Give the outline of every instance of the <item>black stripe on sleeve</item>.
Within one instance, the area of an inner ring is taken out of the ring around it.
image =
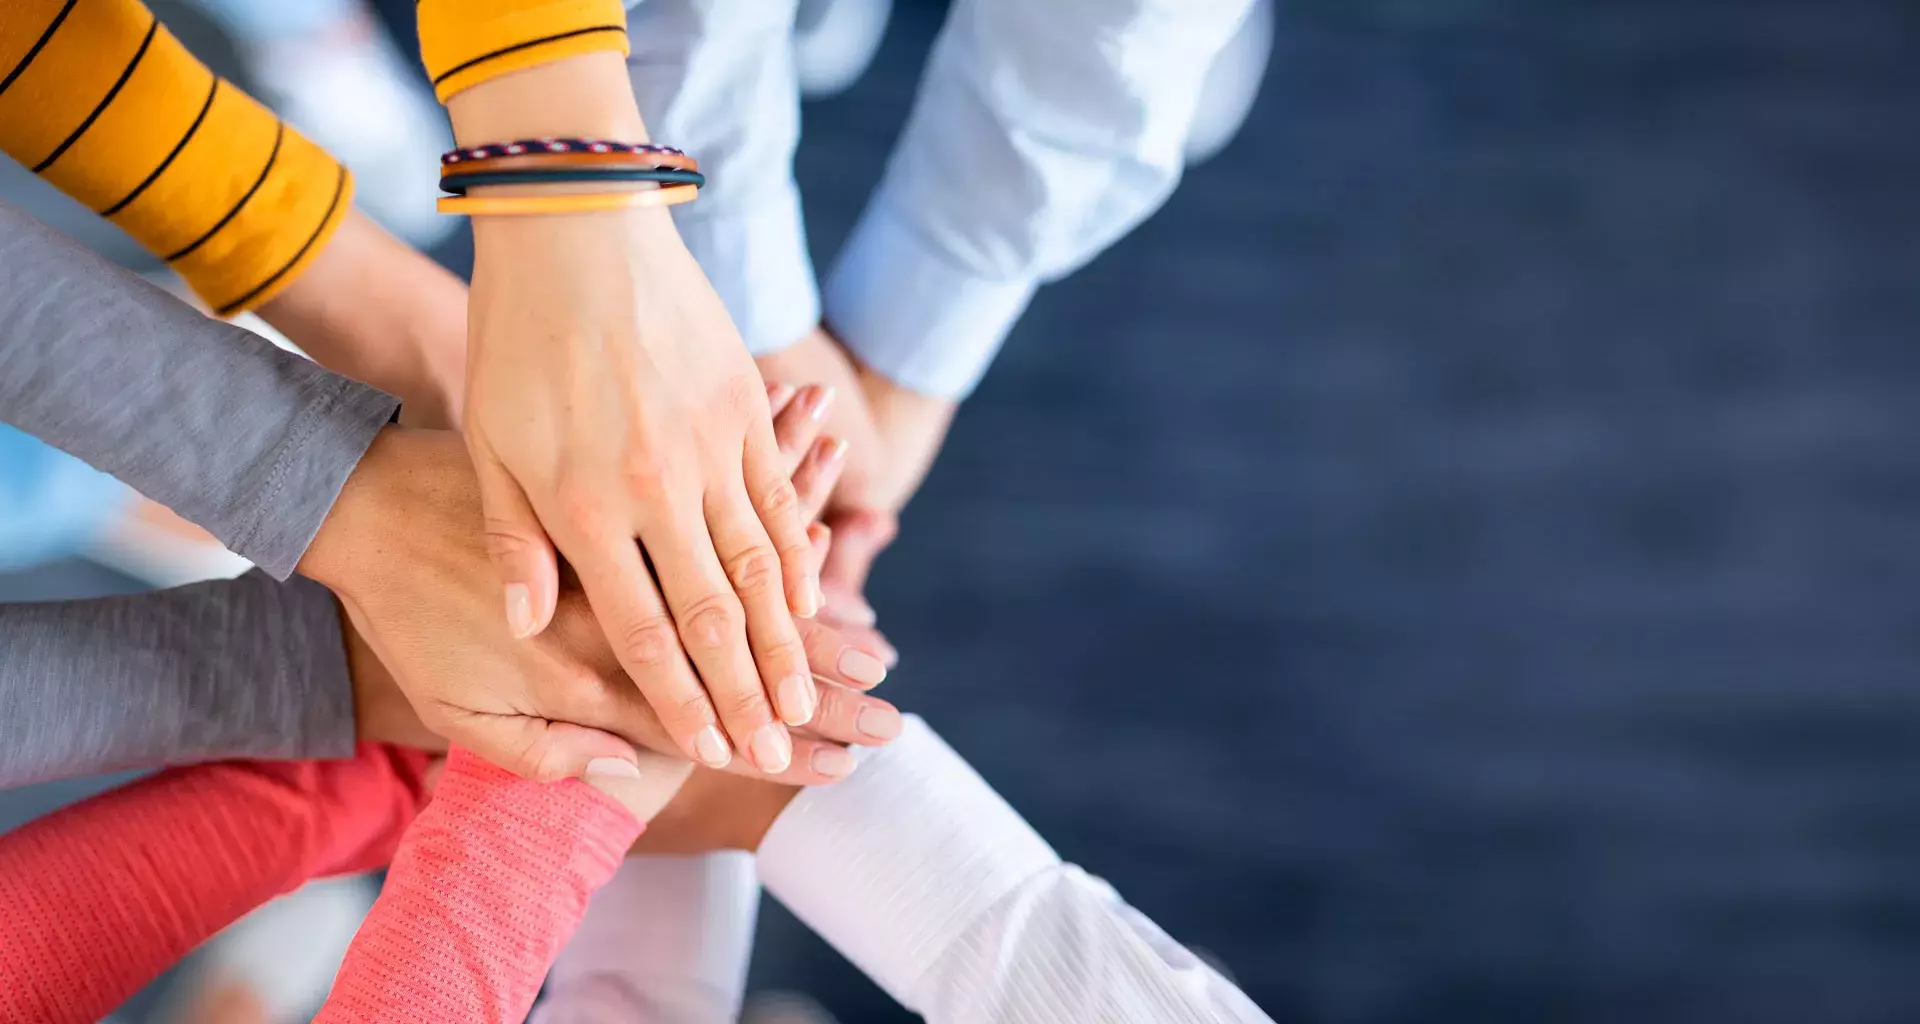
[[[63,7],[26,55],[0,82],[0,93],[4,93],[35,59],[55,34],[75,5],[78,0],[68,0]]]
[[[164,257],[164,261],[170,263],[188,256],[222,229],[236,216],[262,185],[273,168],[284,137],[285,123],[278,123],[274,142],[265,165],[254,183],[222,218],[198,238],[181,249]]]
[[[326,211],[310,237],[292,257],[275,272],[250,291],[216,310],[216,315],[227,316],[273,285],[301,260],[317,241],[338,208],[343,195],[347,171],[342,165],[337,174],[334,194]]]
[[[61,145],[31,170],[37,175],[51,165],[85,134],[98,117],[113,101],[144,57],[159,27],[158,18],[154,17],[137,51],[106,95],[88,116]]]
[[[167,169],[197,132],[207,115],[221,83],[221,79],[214,75],[206,98],[196,117],[178,142],[153,171],[124,197],[99,213],[104,217],[112,217],[142,194]]]
[[[584,28],[530,40],[499,49],[464,62],[435,77],[432,82],[436,87],[450,77],[467,69],[508,54],[548,43],[584,35],[603,32],[626,32],[625,24],[619,25]]]

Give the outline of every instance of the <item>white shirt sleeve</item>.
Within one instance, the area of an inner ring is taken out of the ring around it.
[[[629,74],[643,118],[655,140],[681,148],[697,159],[709,182],[696,202],[673,207],[672,214],[681,235],[725,305],[750,350],[757,355],[790,346],[820,322],[820,302],[792,169],[792,156],[799,137],[799,94],[791,40],[797,0],[647,0],[629,6],[628,23],[630,45]]]
[[[1184,1022],[1272,1022],[1245,995],[1169,938],[1103,883],[1060,859],[1018,814],[918,718],[909,716],[903,734],[887,747],[867,752],[859,771],[843,782],[805,790],[777,819],[759,848],[759,871],[768,891],[903,1005],[935,1024],[1081,1024],[1180,1024]]]
[[[825,314],[831,328],[865,363],[912,390],[957,399],[971,391],[1038,285],[1069,273],[1113,243],[1161,205],[1179,179],[1185,140],[1208,68],[1252,4],[1245,0],[957,0],[936,44],[913,112],[883,180],[825,283]]]

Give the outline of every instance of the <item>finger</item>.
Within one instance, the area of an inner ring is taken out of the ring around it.
[[[764,680],[780,719],[789,725],[800,725],[810,720],[817,704],[803,646],[785,601],[779,562],[759,523],[748,514],[745,493],[736,493],[731,503],[736,513],[729,516],[721,506],[708,510],[714,545],[746,617],[746,634],[757,669],[757,680]]]
[[[861,690],[867,690],[883,682],[887,675],[886,650],[870,643],[856,643],[849,640],[843,631],[818,622],[804,620],[798,625],[811,671],[818,677]]]
[[[874,561],[897,534],[897,520],[892,514],[876,509],[859,509],[834,516],[829,524],[834,529],[835,541],[821,572],[821,584],[827,595],[835,619],[852,625],[872,626],[877,617],[862,595]]]
[[[633,745],[610,733],[573,724],[554,722],[533,716],[479,712],[454,708],[451,713],[458,727],[458,742],[481,758],[531,781],[552,782],[583,776],[590,761],[603,758],[633,760]]]
[[[756,511],[760,526],[778,555],[786,602],[792,614],[808,619],[817,612],[822,601],[818,578],[807,563],[809,545],[797,495],[779,452],[769,421],[756,421],[749,426],[743,452],[743,469],[750,509]]]
[[[820,686],[821,696],[820,709],[806,730],[808,734],[826,740],[872,746],[885,744],[898,736],[902,728],[902,719],[897,709],[890,703],[846,687],[832,684]]]
[[[590,607],[621,666],[653,708],[679,751],[711,767],[723,767],[732,757],[732,749],[718,726],[718,717],[708,693],[683,650],[679,628],[643,560],[637,544],[614,533],[592,547],[595,557],[584,559],[568,556],[578,573]]]
[[[704,517],[696,513],[646,529],[641,539],[650,553],[680,638],[733,745],[764,770],[782,771],[792,757],[787,731],[775,718],[767,690],[779,691],[781,682],[797,675],[803,651],[797,648],[784,671],[777,663],[767,667],[774,674],[764,674],[749,643],[750,635],[771,644],[780,644],[780,626],[791,630],[791,620],[781,599],[779,564],[751,512],[737,502],[730,508],[715,508]],[[806,697],[811,712],[811,682],[794,696]],[[784,689],[794,691],[796,685],[788,681]]]
[[[510,635],[523,639],[544,630],[553,616],[558,591],[558,574],[555,550],[519,483],[483,446],[472,450],[481,497],[487,552],[504,586],[504,607]]]
[[[609,757],[590,761],[581,777],[583,782],[617,801],[640,822],[647,823],[667,805],[685,782],[692,770],[691,763],[649,752],[634,751],[631,760]]]
[[[815,736],[802,731],[792,734],[793,757],[789,767],[780,772],[766,773],[751,768],[744,759],[739,759],[726,770],[731,773],[791,785],[820,785],[840,781],[853,773],[858,764],[844,743]]]
[[[815,385],[809,385],[798,390],[796,398],[773,416],[773,426],[775,439],[781,455],[783,467],[789,476],[807,453],[822,429],[826,407],[831,402],[833,389]]]
[[[777,418],[791,402],[797,392],[797,388],[791,384],[783,382],[766,384],[767,390],[770,414]]]
[[[832,437],[822,437],[812,445],[790,476],[799,502],[802,519],[812,524],[824,507],[844,469],[848,443],[843,439]]]
[[[810,545],[809,556],[809,564],[817,571],[823,565],[831,547],[831,529],[821,522],[816,521],[808,524],[807,531]]]

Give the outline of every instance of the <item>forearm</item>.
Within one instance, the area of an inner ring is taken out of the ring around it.
[[[277,349],[242,329],[208,319],[153,286],[110,264],[17,210],[0,203],[0,394],[0,417],[123,481],[213,533],[232,549],[279,579],[289,574],[318,529],[337,493],[395,407],[393,398]]]
[[[351,213],[330,244],[299,279],[257,310],[260,316],[321,365],[400,398],[409,425],[450,428],[459,422],[465,366],[467,289],[457,277],[391,235],[364,214]]]
[[[1162,1024],[1166,1022],[1261,1022],[1269,1019],[1244,996],[1124,903],[1110,888],[1067,865],[997,793],[917,718],[911,718],[900,739],[867,753],[860,770],[843,783],[799,791],[757,844],[762,878],[772,894],[903,1005],[937,1024],[984,1021],[1042,1024],[1084,1020]]]
[[[254,307],[290,284],[323,249],[352,204],[352,178],[341,165],[237,88],[219,79],[188,53],[138,0],[8,0],[0,12],[0,149],[124,230],[183,276],[212,309],[224,316]]]
[[[377,904],[353,942],[317,1024],[390,1021],[399,1017],[424,1020],[523,1021],[551,964],[585,912],[588,898],[611,878],[623,854],[642,828],[639,821],[616,801],[576,780],[546,785],[522,780],[456,747],[428,807],[405,836]]]
[[[354,700],[345,659],[337,604],[324,587],[302,580],[279,583],[256,571],[241,577],[139,595],[66,602],[0,605],[0,728],[0,788],[132,768],[233,758],[338,758],[352,755],[355,735]]]
[[[960,0],[935,46],[919,97],[884,179],[824,286],[825,319],[862,361],[907,388],[938,398],[962,398],[973,388],[1038,286],[1085,263],[1160,206],[1179,178],[1183,144],[1207,67],[1243,15],[1251,0],[1069,0],[1040,4],[1017,0]]]
[[[97,1021],[201,942],[261,903],[314,877],[365,870],[386,861],[425,795],[419,780],[425,757],[366,745],[355,760],[279,764],[227,763],[170,770],[57,811],[0,838],[0,983],[0,1019],[65,1024]]]

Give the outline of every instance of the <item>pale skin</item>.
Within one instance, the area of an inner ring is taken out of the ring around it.
[[[489,616],[487,562],[471,518],[479,516],[472,475],[456,441],[442,433],[388,429],[351,480],[301,570],[334,587],[348,622],[348,649],[363,737],[433,747],[430,737],[445,736],[524,776],[548,780],[583,775],[595,759],[630,756],[634,744],[670,752],[675,746],[651,707],[628,681],[597,630],[583,594],[564,587],[553,627],[530,641],[514,641]],[[845,641],[822,623],[803,624],[803,646],[823,697],[811,725],[793,734],[789,755],[771,768],[741,759],[726,769],[805,785],[836,780],[854,768],[846,743],[883,743],[899,733],[899,716],[892,706],[863,693],[886,676],[878,651]],[[767,391],[776,419],[778,449],[806,513],[816,512],[837,477],[846,446],[820,434],[826,389],[780,386]],[[810,537],[809,559],[816,564],[826,550],[828,533],[817,525]],[[448,645],[440,637],[478,634],[480,641]],[[410,546],[404,557],[389,555],[389,544]]]

